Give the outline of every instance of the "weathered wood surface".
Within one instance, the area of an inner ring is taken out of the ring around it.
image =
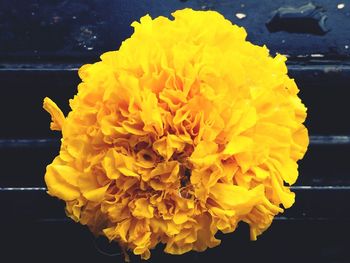
[[[79,79],[76,71],[82,64],[96,61],[102,52],[117,49],[123,40],[132,34],[131,22],[148,13],[153,17],[160,15],[169,16],[173,10],[189,7],[199,10],[217,10],[234,23],[245,27],[248,33],[248,39],[258,45],[267,44],[272,54],[279,53],[288,55],[289,75],[295,79],[300,89],[300,96],[308,108],[308,117],[306,124],[310,131],[311,141],[309,151],[299,165],[300,176],[293,189],[297,194],[295,205],[275,220],[272,227],[255,242],[248,241],[248,227],[242,223],[233,235],[224,235],[222,245],[203,253],[190,253],[180,257],[165,255],[157,248],[151,262],[211,262],[218,259],[245,262],[327,262],[348,263],[350,209],[347,201],[350,197],[350,173],[349,169],[350,143],[350,102],[350,1],[317,0],[312,2],[297,0],[262,1],[204,0],[137,0],[47,1],[39,0],[17,1],[2,0],[0,4],[0,73],[1,87],[0,106],[1,118],[0,141],[0,198],[3,213],[0,220],[2,226],[1,245],[1,257],[12,263],[33,260],[40,262],[53,261],[122,262],[121,256],[109,257],[98,251],[95,241],[103,251],[114,253],[119,251],[117,247],[109,247],[104,240],[95,240],[85,228],[73,223],[65,217],[62,202],[47,195],[43,178],[46,167],[58,153],[60,133],[49,131],[49,116],[42,108],[42,99],[48,95],[68,114],[68,99],[74,96]],[[140,262],[139,258],[132,258],[133,262]]]
[[[166,262],[170,263],[187,262],[191,263],[216,262],[271,262],[276,263],[280,262],[289,263],[301,262],[334,263],[348,263],[348,238],[349,234],[348,222],[331,221],[327,222],[319,221],[275,221],[270,229],[255,242],[249,241],[249,231],[246,225],[241,224],[234,234],[229,234],[221,236],[222,241],[221,245],[201,253],[188,253],[181,256],[174,256],[162,253],[162,249],[153,250],[150,262]],[[7,241],[2,246],[1,254],[3,259],[12,259],[6,262],[25,262],[31,260],[37,262],[106,262],[110,263],[123,262],[121,255],[109,256],[102,254],[99,250],[112,254],[121,253],[117,246],[109,246],[107,242],[103,240],[96,241],[86,228],[72,222],[48,221],[27,224],[18,222],[15,229],[7,227],[3,229],[1,239]],[[134,256],[130,258],[133,263],[145,262]]]
[[[59,133],[48,130],[50,116],[42,108],[42,101],[45,96],[52,98],[62,109],[67,114],[69,110],[68,101],[76,92],[76,87],[80,80],[77,73],[77,65],[66,64],[62,65],[40,64],[13,65],[3,64],[4,69],[0,69],[1,89],[3,99],[0,105],[0,112],[3,112],[0,138],[44,138],[58,136]],[[300,89],[300,96],[308,108],[308,116],[306,124],[311,134],[316,135],[323,135],[350,134],[350,121],[342,120],[336,116],[343,116],[350,111],[350,105],[347,98],[350,93],[350,64],[340,61],[311,61],[301,63],[289,62],[289,75],[295,79]]]
[[[276,11],[281,8],[292,7],[296,8],[306,5],[308,1],[300,0],[261,1],[249,0],[240,1],[226,0],[166,0],[125,0],[59,1],[30,0],[28,1],[0,1],[0,58],[8,60],[50,60],[55,59],[85,61],[98,57],[101,52],[118,48],[121,42],[132,34],[131,22],[146,14],[153,16],[165,15],[169,17],[174,10],[189,7],[199,10],[215,10],[220,12],[234,23],[246,27],[248,34],[248,39],[259,45],[266,44],[272,51],[287,54],[292,57],[311,57],[312,55],[336,58],[350,56],[350,44],[348,36],[350,32],[350,16],[349,1],[316,0],[312,2],[316,7],[314,16],[316,20],[325,17],[324,25],[326,32],[320,36],[316,30],[305,30],[307,26],[307,15],[294,14],[294,19],[290,20],[287,27],[301,33],[291,33],[280,31],[271,33],[265,25],[270,21]],[[338,7],[338,3],[345,3],[344,9]]]
[[[350,213],[340,205],[345,200],[350,200],[350,186],[293,186],[292,189],[296,194],[296,201],[293,206],[277,217],[277,220],[306,220],[325,221],[329,220],[350,221]],[[2,201],[2,208],[6,213],[6,217],[1,218],[1,221],[11,222],[15,220],[30,222],[53,220],[57,219],[61,220],[66,218],[64,211],[64,202],[51,197],[46,193],[46,189],[42,187],[28,188],[13,188],[5,187],[0,189],[0,197]]]
[[[50,163],[59,152],[59,140],[55,139],[35,140],[37,139],[17,140],[6,140],[0,140],[0,161],[3,171],[7,171],[0,178],[0,187],[28,187],[37,186],[41,187],[45,186],[44,180],[43,176],[45,172],[46,165]],[[318,137],[312,136],[309,149],[304,159],[299,162],[299,171],[300,175],[295,185],[318,186],[336,186],[343,185],[350,186],[349,165],[348,161],[350,154],[350,136],[326,136]]]

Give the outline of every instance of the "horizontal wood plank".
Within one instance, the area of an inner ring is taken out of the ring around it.
[[[350,221],[350,211],[344,207],[340,205],[350,198],[350,186],[321,186],[317,187],[307,186],[295,186],[291,188],[296,194],[296,201],[292,208],[286,210],[283,214],[279,215],[279,219],[283,221],[284,219],[289,220],[345,220]],[[2,200],[2,205],[3,211],[6,211],[6,216],[1,220],[18,221],[23,220],[33,222],[45,219],[45,220],[60,219],[66,218],[64,211],[64,202],[49,196],[46,192],[46,188],[0,188],[0,200]]]
[[[61,107],[66,115],[69,111],[68,100],[73,97],[77,90],[77,86],[80,80],[76,71],[76,65],[68,64],[57,65],[53,66],[49,64],[28,65],[12,64],[3,64],[4,67],[0,71],[0,78],[2,82],[2,97],[0,105],[0,111],[4,113],[2,117],[2,128],[0,132],[0,139],[11,138],[59,138],[60,132],[52,132],[49,128],[50,117],[42,108],[42,101],[45,96],[49,96]],[[328,61],[329,62],[289,63],[289,73],[296,81],[300,89],[300,96],[308,109],[308,117],[306,121],[306,125],[312,135],[350,134],[350,122],[345,120],[345,114],[350,112],[350,105],[347,100],[350,94],[350,89],[346,83],[350,83],[350,66],[345,62]],[[344,116],[343,120],[337,116]]]
[[[325,262],[349,263],[348,243],[350,212],[346,205],[350,197],[350,174],[348,164],[350,153],[350,123],[347,116],[350,111],[348,100],[350,93],[350,1],[319,0],[309,3],[302,0],[261,1],[251,0],[234,1],[228,0],[126,0],[56,1],[28,0],[25,5],[15,1],[0,1],[0,72],[1,88],[0,109],[2,113],[0,135],[0,165],[2,169],[0,180],[0,199],[2,204],[1,261],[16,262],[34,261],[39,262],[123,262],[119,247],[103,238],[95,238],[86,227],[76,224],[65,216],[63,202],[47,195],[44,180],[45,168],[59,152],[60,133],[49,131],[50,116],[42,109],[42,101],[45,96],[52,98],[67,115],[69,111],[68,100],[74,96],[79,80],[77,70],[83,64],[98,61],[101,53],[118,49],[122,41],[132,34],[131,22],[148,13],[153,17],[161,15],[169,17],[174,10],[188,7],[198,10],[216,10],[234,23],[245,27],[248,33],[248,40],[257,45],[267,45],[272,54],[281,53],[288,56],[289,75],[295,79],[301,91],[299,95],[308,108],[307,126],[311,135],[309,149],[304,159],[299,162],[299,179],[292,189],[296,194],[296,201],[293,207],[276,217],[271,227],[255,242],[249,241],[249,228],[242,222],[234,234],[218,235],[223,241],[219,247],[208,250],[204,253],[188,253],[180,257],[167,255],[158,246],[149,262],[212,262],[216,260],[223,260],[252,263],[261,262]],[[132,262],[144,262],[135,256],[131,256]]]
[[[59,151],[60,144],[59,139],[44,139],[6,140],[2,139],[0,142],[0,164],[4,173],[0,178],[0,187],[28,187],[37,186],[41,187],[45,185],[44,177],[46,166],[51,163]],[[295,185],[310,185],[314,186],[331,185],[335,186],[340,185],[350,185],[350,174],[348,164],[348,156],[350,156],[350,136],[311,136],[309,148],[303,160],[299,161],[299,177]]]
[[[325,144],[312,144],[310,145],[306,154],[303,159],[299,163],[299,177],[296,183],[298,185],[310,185],[314,186],[331,185],[350,185],[350,173],[348,163],[348,156],[350,156],[350,144],[328,144],[324,141],[321,142]]]
[[[31,0],[22,5],[15,1],[1,1],[0,6],[0,29],[5,33],[0,34],[0,60],[22,61],[27,60],[47,61],[70,60],[84,62],[96,59],[102,52],[117,49],[123,40],[132,34],[131,22],[137,20],[146,13],[154,17],[161,15],[169,17],[173,11],[188,7],[197,10],[216,10],[234,23],[246,27],[248,34],[248,39],[254,43],[260,45],[266,44],[272,51],[288,55],[293,58],[314,57],[328,57],[337,58],[350,56],[350,52],[348,35],[350,31],[350,13],[347,0],[344,8],[339,8],[337,2],[326,0],[318,0],[314,5],[314,12],[311,8],[311,15],[300,13],[307,2],[300,0],[268,1],[260,1],[248,0],[242,1],[220,0],[166,0],[134,0],[122,1],[118,0],[68,1],[43,1]],[[291,10],[296,10],[288,22],[281,20],[273,25],[275,29],[271,29],[271,19],[282,10],[287,8]],[[310,19],[316,25],[322,22],[322,34],[313,29],[307,30]]]
[[[350,233],[349,222],[341,221],[275,221],[269,229],[255,241],[249,241],[249,230],[246,224],[240,224],[234,233],[217,236],[223,241],[218,247],[209,249],[202,253],[194,252],[187,253],[181,256],[174,256],[164,253],[162,245],[152,251],[152,257],[148,262],[163,262],[176,263],[180,261],[186,263],[199,262],[197,263],[210,262],[217,260],[252,263],[261,262],[270,262],[274,263],[282,261],[286,263],[305,262],[332,263],[330,262],[348,263],[348,237]],[[38,262],[115,262],[123,262],[119,247],[114,243],[110,244],[103,238],[95,239],[87,228],[71,222],[51,222],[29,223],[24,220],[14,227],[4,227],[2,231],[2,258],[12,260],[8,262],[25,262],[29,259]],[[131,256],[131,262],[144,262],[135,256]]]
[[[58,147],[60,144],[60,138],[51,138],[49,139],[0,139],[0,149],[19,148],[37,148]],[[344,135],[332,135],[328,136],[316,135],[310,135],[309,137],[310,145],[324,146],[325,145],[338,145],[342,146],[350,145],[350,136]]]

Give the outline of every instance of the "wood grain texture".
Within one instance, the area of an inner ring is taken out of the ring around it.
[[[9,138],[49,138],[58,137],[60,133],[50,131],[49,126],[50,117],[42,108],[42,99],[47,96],[54,100],[61,108],[66,115],[69,111],[68,100],[73,97],[77,90],[77,86],[80,81],[77,72],[77,64],[60,64],[56,65],[48,64],[7,64],[3,63],[0,75],[2,90],[2,97],[0,105],[0,112],[4,112],[2,119],[3,124],[0,133],[0,139]],[[308,109],[308,117],[305,123],[311,135],[345,135],[350,134],[350,121],[339,121],[338,116],[342,116],[350,111],[348,100],[350,93],[350,65],[341,61],[313,61],[288,63],[290,77],[294,78],[300,89],[300,96]]]
[[[237,25],[244,26],[248,33],[248,40],[258,45],[268,45],[272,55],[280,53],[288,56],[289,77],[294,78],[300,89],[300,96],[308,108],[307,126],[311,136],[311,143],[305,158],[299,162],[300,177],[293,189],[296,193],[296,204],[275,219],[271,227],[255,242],[249,241],[249,231],[247,225],[241,223],[234,234],[218,235],[224,240],[220,246],[202,253],[189,253],[179,257],[163,254],[161,247],[153,251],[153,258],[148,262],[211,262],[215,261],[244,262],[291,262],[349,263],[349,257],[350,211],[347,201],[350,197],[350,174],[349,170],[350,142],[350,123],[348,116],[350,112],[350,1],[314,0],[310,9],[310,1],[295,0],[258,1],[254,0],[91,0],[54,0],[50,1],[38,0],[19,1],[3,0],[0,4],[0,106],[1,118],[0,141],[0,199],[2,206],[0,246],[0,260],[6,262],[123,262],[121,255],[107,256],[105,252],[112,254],[121,252],[116,244],[110,244],[104,239],[95,239],[86,228],[74,223],[65,216],[63,202],[47,195],[43,178],[46,167],[58,153],[60,132],[49,131],[50,116],[42,109],[42,99],[48,95],[61,107],[66,115],[69,111],[68,101],[75,94],[79,79],[77,70],[82,64],[97,62],[101,53],[118,49],[122,42],[132,34],[131,22],[146,14],[155,17],[161,15],[169,17],[174,10],[188,7],[198,10],[216,10]],[[274,20],[272,29],[271,20],[278,13],[287,19]],[[300,10],[313,10],[317,13],[305,15]],[[132,256],[132,262],[141,262],[140,258]],[[317,28],[321,19],[323,24]]]
[[[0,140],[0,165],[5,172],[0,178],[0,187],[30,187],[37,186],[41,187],[45,186],[44,177],[46,167],[59,153],[59,139],[32,140]],[[348,163],[348,159],[350,155],[350,143],[348,143],[350,137],[342,136],[342,140],[337,140],[330,136],[323,136],[322,138],[316,137],[311,137],[311,144],[303,160],[299,161],[299,177],[295,185],[320,186],[336,186],[343,185],[350,186],[350,175]]]
[[[350,186],[325,186],[314,187],[310,186],[305,187],[299,186],[295,186],[291,189],[296,193],[296,201],[294,205],[279,216],[279,220],[341,220],[350,221],[350,212],[339,205],[350,198]],[[24,221],[35,222],[42,220],[47,220],[62,219],[66,218],[64,211],[64,202],[55,198],[50,197],[46,192],[45,188],[3,188],[0,188],[0,199],[3,201],[2,208],[6,212],[6,216],[0,219],[4,221],[13,222],[17,220],[20,222]]]
[[[169,17],[174,10],[188,7],[198,10],[214,10],[219,12],[234,23],[246,27],[248,34],[248,39],[254,43],[260,45],[266,44],[273,53],[278,52],[294,58],[303,57],[311,57],[315,54],[330,58],[350,57],[350,44],[348,36],[350,32],[350,18],[349,1],[343,1],[346,7],[338,10],[336,1],[328,0],[318,0],[313,3],[323,10],[327,18],[325,22],[328,31],[323,35],[307,33],[290,33],[282,31],[270,33],[266,26],[276,10],[282,7],[299,7],[309,3],[303,0],[260,1],[248,0],[241,1],[223,0],[190,0],[186,1],[174,0],[131,0],[125,1],[121,0],[61,1],[28,0],[23,5],[18,1],[0,1],[0,59],[16,61],[71,60],[83,62],[96,60],[101,52],[117,49],[123,40],[132,34],[131,22],[138,19],[145,14],[149,14],[153,17],[161,15]],[[245,14],[243,19],[238,19],[237,14]]]
[[[249,241],[249,230],[245,224],[240,225],[234,234],[221,235],[222,243],[218,247],[210,249],[202,253],[191,252],[180,256],[174,256],[163,253],[161,245],[152,252],[152,259],[146,262],[164,262],[173,263],[177,262],[190,263],[198,263],[218,261],[229,262],[276,262],[293,263],[297,262],[338,263],[348,263],[348,242],[347,237],[350,233],[348,226],[349,222],[319,221],[305,221],[275,221],[270,229],[255,242]],[[121,252],[117,247],[108,245],[106,241],[93,239],[87,228],[71,222],[54,222],[23,223],[16,225],[16,236],[13,229],[6,227],[2,232],[2,240],[7,240],[2,245],[2,259],[12,259],[8,262],[26,262],[30,259],[36,262],[114,262],[123,262],[123,258],[118,255],[112,257],[101,254],[96,247],[111,254]],[[143,262],[137,256],[131,256],[131,262],[136,263]]]

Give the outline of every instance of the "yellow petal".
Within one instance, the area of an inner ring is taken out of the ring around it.
[[[153,216],[154,208],[150,205],[149,201],[145,198],[140,198],[135,201],[135,207],[133,211],[132,212],[133,216],[137,217],[138,218],[152,218]]]
[[[217,160],[218,156],[217,152],[218,148],[218,146],[216,143],[208,141],[201,141],[196,147],[190,158],[190,161],[195,164],[199,166],[206,166],[211,165]]]
[[[264,180],[269,177],[270,174],[269,171],[266,170],[261,168],[262,167],[256,166],[254,167],[251,168],[251,169],[255,174],[258,179],[263,180]]]
[[[80,196],[80,192],[79,192],[78,188],[67,182],[53,167],[53,165],[49,165],[47,168],[45,176],[45,181],[48,188],[48,192],[52,195],[64,200],[68,201],[76,199]]]
[[[274,189],[274,190],[285,208],[289,208],[294,204],[295,200],[295,193],[291,192],[289,188],[281,186],[274,178],[272,181],[272,185]]]
[[[260,185],[255,188],[251,190],[248,190],[242,187],[228,184],[218,183],[212,187],[210,192],[211,196],[222,208],[231,209],[237,209],[237,213],[245,214],[250,212],[253,206],[258,203],[263,201],[264,191],[264,186]]]
[[[187,221],[188,217],[187,218],[187,214],[182,212],[183,213],[177,213],[175,214],[173,219],[176,224],[182,224]]]
[[[101,202],[103,199],[109,186],[109,184],[108,184],[104,186],[99,188],[88,191],[83,193],[84,197],[89,200],[95,202]]]
[[[177,181],[180,169],[179,164],[177,161],[171,161],[169,162],[159,163],[156,168],[151,171],[150,176],[151,178],[155,178],[159,180],[162,183],[173,183]]]
[[[243,152],[249,151],[252,149],[253,141],[251,138],[243,136],[234,136],[226,146],[224,151],[223,152],[224,155],[232,155]]]
[[[158,105],[158,101],[154,93],[149,92],[145,92],[143,95],[143,102],[141,106],[141,110],[140,114],[141,118],[145,125],[143,129],[144,131],[153,132],[154,132],[161,136],[161,134],[162,136],[164,131],[163,127],[163,123],[160,110],[157,105]]]
[[[125,167],[120,167],[116,169],[122,174],[126,176],[134,177],[138,178],[140,177],[139,174],[136,173],[132,171]]]
[[[191,250],[193,246],[192,244],[183,244],[179,245],[176,243],[172,243],[168,242],[164,250],[167,253],[175,255],[180,255],[185,253]]]
[[[43,108],[49,113],[50,113],[52,122],[51,122],[50,126],[51,130],[62,130],[62,127],[65,120],[65,118],[62,112],[58,107],[50,98],[46,97],[45,96],[43,104]]]

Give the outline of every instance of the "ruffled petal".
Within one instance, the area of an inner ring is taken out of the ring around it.
[[[62,112],[58,107],[50,98],[46,97],[45,96],[43,104],[43,108],[49,113],[50,113],[52,122],[51,122],[50,126],[51,130],[62,130],[62,127],[65,120],[64,114]]]
[[[150,258],[151,250],[161,243],[165,245],[164,251],[171,254],[182,254],[192,250],[201,251],[219,245],[220,241],[215,237],[218,232],[233,233],[242,221],[250,225],[250,239],[254,240],[270,226],[275,216],[294,204],[295,195],[289,186],[294,184],[298,177],[298,161],[304,156],[309,143],[308,132],[303,123],[306,117],[306,108],[297,95],[299,90],[294,81],[287,76],[286,57],[282,55],[271,56],[266,46],[256,46],[246,41],[246,31],[227,20],[217,12],[185,9],[173,13],[174,19],[160,17],[153,19],[148,15],[133,23],[134,33],[130,38],[124,41],[119,49],[101,55],[101,61],[83,66],[77,71],[82,81],[78,86],[78,92],[69,102],[71,110],[67,116],[48,98],[44,98],[44,107],[51,115],[51,129],[62,131],[61,149],[57,158],[47,167],[45,178],[49,194],[66,201],[66,214],[75,221],[87,226],[96,235],[104,235],[111,241],[118,242],[127,261],[128,251],[146,259]]]

